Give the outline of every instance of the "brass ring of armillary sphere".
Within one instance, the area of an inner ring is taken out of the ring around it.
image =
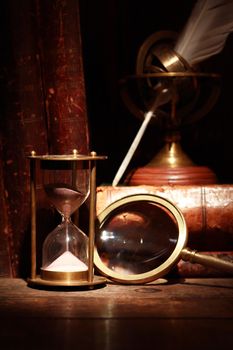
[[[153,102],[153,96],[147,99],[149,101],[141,101],[141,107],[139,101],[138,96],[133,97],[130,93],[130,90],[128,86],[129,81],[137,80],[160,79],[158,80],[164,79],[168,80],[174,79],[178,79],[191,78],[196,80],[201,79],[209,80],[205,88],[205,94],[202,98],[200,91],[197,92],[197,96],[194,96],[194,102],[190,108],[190,104],[186,109],[184,105],[180,110],[178,106],[176,114],[182,119],[184,124],[191,123],[198,120],[203,116],[207,114],[212,108],[216,102],[219,96],[220,92],[220,75],[213,73],[184,72],[161,72],[159,73],[150,73],[135,75],[130,75],[120,80],[121,90],[121,95],[124,102],[127,107],[132,114],[141,119],[143,119],[145,114],[150,108]],[[157,117],[168,116],[170,108],[163,109],[163,105],[156,110]],[[210,94],[206,97],[207,92]],[[143,95],[137,94],[141,97]],[[204,101],[204,96],[206,98]],[[194,109],[193,111],[189,109]]]
[[[176,107],[176,113],[178,118],[182,120],[182,124],[190,123],[199,119],[204,115],[208,113],[217,101],[220,91],[220,75],[212,73],[202,73],[198,72],[197,67],[192,67],[181,57],[173,50],[174,45],[177,38],[177,33],[170,31],[159,31],[149,36],[140,47],[137,58],[135,75],[130,75],[120,80],[120,90],[123,101],[131,113],[142,120],[145,114],[150,108],[156,95],[156,85],[161,82],[172,89],[178,97]],[[157,107],[157,120],[161,119],[160,117],[169,117],[171,106],[169,105]]]

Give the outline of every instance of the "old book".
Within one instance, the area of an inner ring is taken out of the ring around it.
[[[1,7],[4,13],[4,33],[0,33],[1,48],[4,53],[1,57],[2,77],[1,76],[2,90],[1,141],[2,147],[2,176],[0,210],[5,215],[0,218],[0,274],[16,276],[27,276],[27,271],[30,267],[30,210],[29,165],[27,158],[31,151],[35,150],[37,154],[56,153],[60,154],[69,152],[76,148],[81,152],[86,153],[89,149],[88,126],[86,114],[84,76],[82,61],[81,41],[78,4],[74,1],[67,2],[66,6],[61,2],[56,4],[52,1],[35,3],[27,2],[20,3],[14,2],[6,2]],[[40,219],[40,226],[49,224]],[[41,214],[45,210],[38,208]]]
[[[4,37],[1,37],[2,53],[1,59],[4,87],[1,91],[3,104],[2,108],[1,123],[2,151],[2,176],[5,204],[1,203],[0,211],[5,213],[5,226],[0,226],[0,240],[7,240],[8,246],[7,256],[1,258],[1,263],[7,264],[10,258],[11,270],[14,277],[19,275],[20,271],[25,271],[28,262],[26,257],[30,254],[29,246],[30,208],[29,181],[29,164],[26,156],[33,150],[42,154],[47,152],[47,128],[44,114],[43,87],[41,79],[41,66],[38,53],[37,26],[36,16],[28,2],[7,2],[4,7],[6,19],[4,23]]]
[[[12,271],[10,259],[10,247],[7,233],[7,215],[6,200],[4,184],[3,177],[3,173],[2,154],[1,139],[0,141],[0,208],[1,212],[0,219],[0,277],[11,277],[12,275]]]
[[[64,154],[71,153],[73,149],[77,149],[81,153],[86,154],[89,150],[89,139],[84,74],[81,37],[79,9],[79,4],[74,1],[65,2],[65,6],[61,3],[54,5],[54,1],[46,1],[39,4],[40,8],[37,14],[40,32],[43,74],[42,76],[44,89],[45,103],[48,125],[49,152],[52,154]]]
[[[157,187],[153,186],[127,186],[121,187],[103,186],[97,188],[97,214],[99,214],[110,204],[123,197],[135,194],[155,194],[169,200],[180,209],[184,216],[188,230],[188,245],[191,249],[195,249],[203,251],[233,251],[233,185],[224,184],[226,185],[186,186],[161,186]]]

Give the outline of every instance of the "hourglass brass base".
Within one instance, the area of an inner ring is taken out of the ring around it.
[[[105,277],[99,276],[94,276],[93,280],[89,282],[90,281],[84,280],[71,279],[59,280],[46,280],[42,278],[40,277],[42,276],[38,276],[35,278],[28,278],[27,281],[29,286],[32,287],[76,287],[85,288],[85,287],[90,289],[96,287],[94,286],[98,286],[105,285],[107,281]]]

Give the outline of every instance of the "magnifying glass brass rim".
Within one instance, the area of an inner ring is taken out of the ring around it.
[[[150,282],[167,274],[180,258],[181,253],[187,242],[187,228],[184,216],[180,210],[169,200],[159,196],[150,194],[134,194],[122,198],[112,203],[98,215],[99,227],[99,232],[97,232],[96,237],[101,232],[101,228],[117,208],[118,209],[127,204],[133,203],[144,202],[151,203],[158,206],[168,212],[173,217],[177,224],[178,230],[178,237],[176,245],[170,256],[159,266],[147,272],[136,274],[131,274],[121,273],[114,271],[105,265],[100,256],[96,245],[95,243],[94,256],[94,263],[99,272],[111,280],[126,284],[140,284]]]

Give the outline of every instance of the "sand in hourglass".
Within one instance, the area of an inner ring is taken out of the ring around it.
[[[45,191],[48,197],[54,205],[59,212],[63,215],[65,219],[69,219],[71,214],[81,205],[86,197],[86,195],[69,185],[60,183],[54,183],[52,184],[45,185]],[[89,268],[84,263],[68,250],[67,250],[48,266],[47,265],[46,270],[51,271],[64,271],[68,272],[77,271],[85,271]]]
[[[58,183],[54,183],[56,184],[51,184],[45,185],[45,191],[48,197],[54,205],[59,212],[66,218],[70,217],[70,216],[83,202],[86,196],[86,193],[83,193],[74,188],[73,187],[66,184]]]
[[[81,260],[74,256],[71,252],[67,251],[65,251],[62,255],[55,260],[48,266],[44,269],[50,271],[62,271],[66,272],[83,271],[87,271],[88,269],[87,265],[82,262]]]

